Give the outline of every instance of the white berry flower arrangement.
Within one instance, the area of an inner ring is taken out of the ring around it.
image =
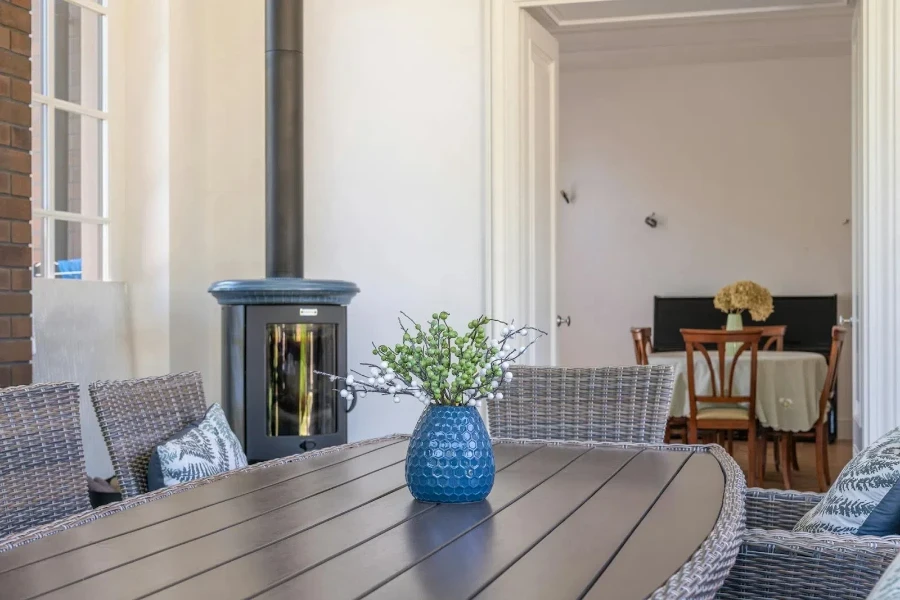
[[[503,386],[514,378],[510,368],[545,332],[529,326],[517,327],[512,324],[482,316],[469,322],[465,332],[458,332],[448,324],[449,312],[433,313],[426,329],[401,311],[402,318],[398,318],[403,333],[402,340],[391,348],[386,345],[374,346],[373,354],[381,360],[378,364],[362,363],[368,372],[353,370],[346,377],[316,372],[340,383],[340,395],[353,405],[360,398],[371,392],[390,395],[395,402],[400,402],[402,396],[410,396],[425,404],[449,406],[479,406],[482,400],[503,400]],[[490,324],[495,324],[500,330],[500,337],[491,339],[484,330]]]

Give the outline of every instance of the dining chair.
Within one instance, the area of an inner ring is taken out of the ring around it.
[[[637,365],[648,365],[648,355],[653,352],[651,336],[652,332],[652,328],[648,327],[631,327],[631,332],[636,362]]]
[[[828,440],[827,423],[831,405],[830,401],[834,394],[837,382],[837,370],[847,330],[836,326],[832,328],[832,341],[829,354],[826,378],[819,399],[819,416],[811,431],[795,433],[788,431],[780,431],[767,428],[762,431],[762,445],[759,477],[764,480],[767,451],[766,442],[771,436],[774,443],[774,456],[777,470],[781,473],[784,489],[792,489],[791,470],[799,471],[796,444],[798,438],[811,439],[815,444],[817,483],[820,492],[826,491],[831,482],[828,454]]]
[[[79,388],[74,382],[11,387],[0,390],[0,538],[91,509],[89,498],[81,433]]]
[[[504,398],[487,401],[489,428],[492,437],[551,440],[644,443],[662,443],[674,386],[674,368],[670,366],[647,366],[584,368],[538,367],[512,366],[513,379],[503,390]]]
[[[124,498],[132,497],[147,492],[147,474],[150,458],[154,449],[189,425],[202,419],[207,409],[200,373],[188,372],[133,380],[94,382],[89,388],[91,398]]]
[[[699,430],[717,433],[721,442],[723,436],[737,430],[747,431],[749,468],[747,477],[750,485],[755,485],[759,469],[758,462],[758,444],[756,410],[756,394],[759,344],[761,336],[760,328],[750,328],[740,331],[704,330],[682,329],[681,333],[685,343],[690,413],[688,424],[688,441],[692,444],[698,443]],[[748,391],[747,395],[737,395],[735,388],[735,375],[738,363],[745,351],[750,354]],[[699,394],[697,382],[698,369],[695,363],[695,352],[705,361],[710,377],[710,394]],[[727,357],[727,344],[740,344],[732,357]],[[718,355],[714,365],[708,346],[714,347]]]

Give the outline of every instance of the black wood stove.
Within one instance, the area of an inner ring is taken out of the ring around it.
[[[347,356],[347,305],[359,291],[355,283],[303,279],[303,4],[302,0],[266,0],[266,279],[215,282],[209,290],[222,306],[223,332],[223,407],[231,425],[242,444],[250,461],[266,460],[317,448],[341,444],[347,442],[347,407],[329,380],[314,372],[345,373]]]

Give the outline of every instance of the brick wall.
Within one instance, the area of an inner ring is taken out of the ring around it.
[[[31,0],[0,0],[0,387],[32,383],[31,352],[32,318],[31,273],[31,158],[29,154],[31,147],[31,67],[30,58]]]

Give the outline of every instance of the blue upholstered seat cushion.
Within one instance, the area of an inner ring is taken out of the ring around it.
[[[846,533],[862,535],[887,535],[900,534],[900,427],[880,438],[851,460],[843,469],[823,499],[800,520],[794,528],[795,532],[822,533]]]
[[[189,426],[155,449],[151,457],[148,473],[148,490],[150,491],[247,466],[247,459],[237,438],[232,431],[219,404],[213,404],[208,410],[204,418],[198,423]]]

